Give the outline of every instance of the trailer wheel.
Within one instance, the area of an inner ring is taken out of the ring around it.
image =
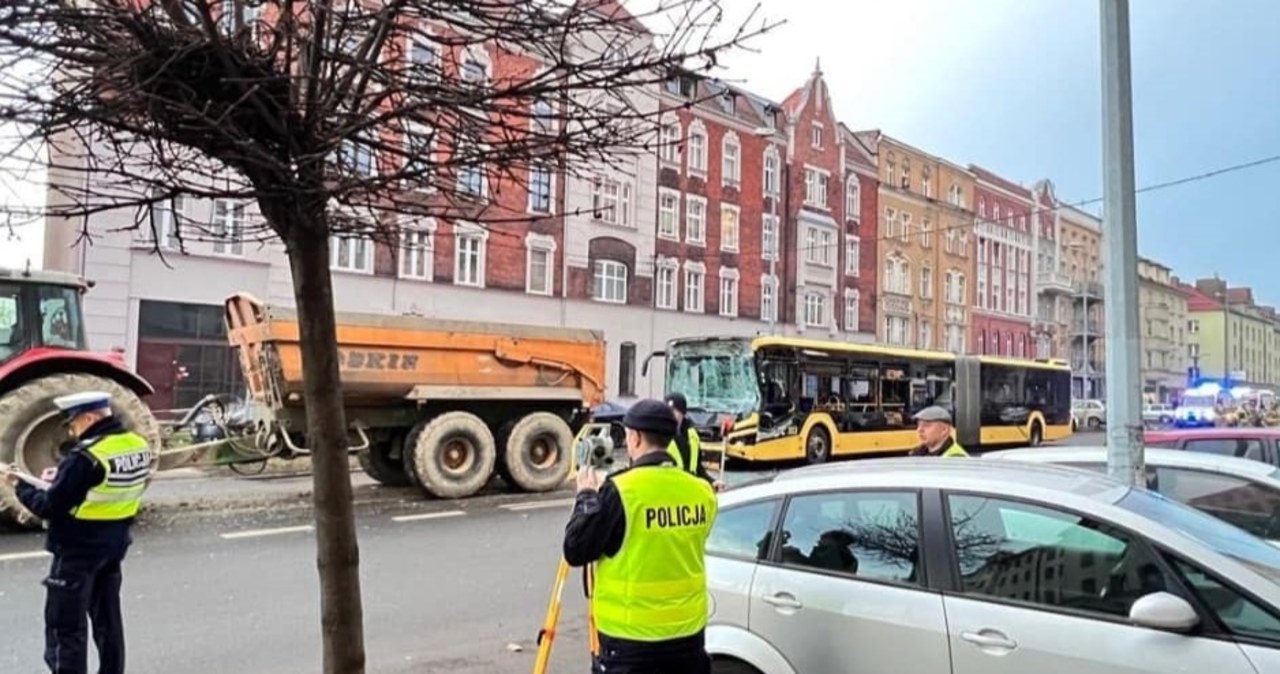
[[[512,429],[502,457],[505,468],[515,486],[528,492],[547,492],[563,486],[568,477],[573,436],[571,429],[564,420],[554,414],[546,412],[536,412],[523,417]]]
[[[455,411],[443,414],[418,427],[406,443],[406,460],[412,454],[413,475],[417,484],[429,494],[438,498],[453,499],[469,497],[479,491],[490,480],[496,461],[496,444],[492,433],[485,423],[473,414]]]
[[[384,486],[393,487],[403,487],[412,485],[402,454],[404,450],[405,435],[398,433],[382,442],[374,443],[358,454],[358,461],[365,474]]]
[[[154,453],[152,468],[156,469],[159,462],[160,432],[154,416],[138,396],[125,386],[108,378],[82,373],[65,373],[34,379],[0,397],[0,461],[13,464],[27,472],[37,475],[47,468],[56,466],[62,457],[61,445],[69,440],[53,402],[54,398],[73,393],[89,391],[101,391],[111,394],[113,412],[127,428],[147,439]],[[42,521],[19,504],[12,489],[0,481],[0,518],[26,528],[38,528]]]

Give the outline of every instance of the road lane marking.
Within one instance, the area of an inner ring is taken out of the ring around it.
[[[518,503],[499,506],[502,509],[516,512],[569,506],[575,503],[576,499],[572,498],[563,499]]]
[[[461,516],[467,512],[460,510],[440,512],[425,513],[410,515],[395,516],[390,519],[396,522],[409,522],[447,518]]]
[[[16,553],[4,554],[0,555],[0,562],[18,561],[45,558],[52,555],[46,551],[34,551],[32,552]]]
[[[271,529],[266,529],[252,530],[220,534],[220,537],[226,540],[242,539],[294,533],[309,532],[315,528],[311,525],[303,525],[301,526],[286,527]]]

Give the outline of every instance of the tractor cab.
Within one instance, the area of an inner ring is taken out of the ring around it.
[[[81,296],[88,286],[84,280],[73,275],[55,272],[30,270],[20,271],[0,268],[0,369],[25,353],[43,349],[85,351],[87,347],[81,300]]]

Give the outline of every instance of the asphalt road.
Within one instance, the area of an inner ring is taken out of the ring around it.
[[[135,544],[125,566],[124,598],[129,646],[129,671],[134,674],[218,674],[222,673],[291,674],[319,671],[318,582],[305,491],[307,477],[246,482],[258,503],[252,508],[181,508],[181,504],[235,497],[237,487],[205,479],[157,487],[157,500],[179,504],[150,513],[135,531]],[[355,476],[369,673],[526,674],[532,670],[536,636],[544,615],[559,555],[560,536],[571,503],[567,493],[536,496],[501,494],[455,502],[423,501],[405,490],[381,490],[359,475]],[[49,565],[38,534],[0,535],[0,632],[7,648],[0,649],[0,672],[41,672],[43,587],[39,584]],[[550,672],[581,672],[587,670],[585,617],[579,573],[569,581]],[[1101,444],[1101,434],[1079,434],[1070,444]],[[760,473],[736,473],[731,482],[749,479]],[[273,493],[285,508],[268,505]]]

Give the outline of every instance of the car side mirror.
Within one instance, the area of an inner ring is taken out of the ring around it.
[[[1140,597],[1132,606],[1129,613],[1129,621],[1135,625],[1169,632],[1187,633],[1199,624],[1200,619],[1193,607],[1186,600],[1166,592],[1156,592]]]

